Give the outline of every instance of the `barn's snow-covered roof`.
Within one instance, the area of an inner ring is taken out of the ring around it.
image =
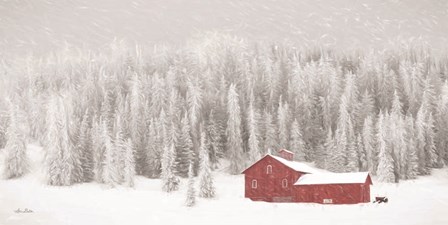
[[[294,185],[304,185],[325,184],[346,184],[361,183],[365,183],[367,178],[369,174],[367,172],[347,173],[333,173],[327,172],[329,173],[324,173],[306,174],[300,177],[298,180]]]
[[[275,156],[271,154],[266,154],[265,156],[247,168],[241,173],[244,173],[258,163],[267,157],[271,157],[276,160],[280,162],[282,164],[290,168],[295,171],[305,173],[316,173],[320,171],[304,163],[297,162],[295,161],[291,161],[278,156]]]
[[[299,172],[310,173],[314,173],[318,172],[318,171],[310,166],[307,165],[307,164],[294,161],[292,161],[285,159],[284,158],[268,154],[270,156],[283,164],[288,167],[294,170]]]

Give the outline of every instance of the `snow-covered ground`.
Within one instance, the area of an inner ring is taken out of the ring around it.
[[[218,197],[212,200],[198,199],[198,204],[192,208],[183,206],[186,195],[186,180],[183,180],[181,191],[171,194],[162,193],[160,181],[141,177],[137,177],[135,189],[121,187],[112,189],[93,183],[76,185],[69,187],[53,187],[43,184],[40,168],[42,157],[42,149],[35,146],[30,146],[28,153],[32,159],[33,172],[20,179],[12,180],[0,180],[0,225],[27,225],[31,224],[54,225],[73,225],[156,224],[266,224],[381,224],[404,224],[409,225],[416,224],[448,224],[448,169],[434,170],[433,175],[397,184],[382,184],[374,182],[372,189],[372,196],[379,195],[387,195],[391,201],[387,204],[331,205],[309,204],[253,202],[243,197],[243,175],[232,176],[219,172],[215,172],[215,181],[217,188]],[[14,213],[19,208],[23,210],[28,207],[34,213]],[[0,161],[3,155],[0,149]]]

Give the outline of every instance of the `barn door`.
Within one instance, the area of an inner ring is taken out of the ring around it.
[[[270,178],[269,180],[268,178],[268,184],[266,186],[266,191],[269,197],[274,197],[278,196],[278,191],[276,187],[275,186],[275,185],[277,181],[278,180],[274,178]]]

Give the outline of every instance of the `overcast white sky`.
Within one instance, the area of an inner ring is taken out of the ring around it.
[[[448,30],[448,0],[387,0],[383,1],[373,0],[253,0],[45,0],[0,0],[0,49],[4,50],[2,54],[31,52],[47,52],[63,45],[64,41],[77,46],[96,47],[109,42],[114,38],[125,39],[147,45],[158,43],[180,43],[195,34],[207,31],[216,31],[227,33],[254,40],[280,41],[287,40],[303,44],[318,43],[329,46],[342,48],[349,47],[382,46],[391,40],[415,38],[420,38],[430,44],[436,49],[446,45]]]

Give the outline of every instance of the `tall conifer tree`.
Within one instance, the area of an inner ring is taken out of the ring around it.
[[[239,101],[239,97],[234,84],[231,84],[229,88],[228,95],[228,101],[227,105],[229,117],[227,124],[227,147],[229,154],[230,165],[229,172],[232,174],[239,174],[244,167],[243,154],[243,146],[241,132],[241,121]]]

